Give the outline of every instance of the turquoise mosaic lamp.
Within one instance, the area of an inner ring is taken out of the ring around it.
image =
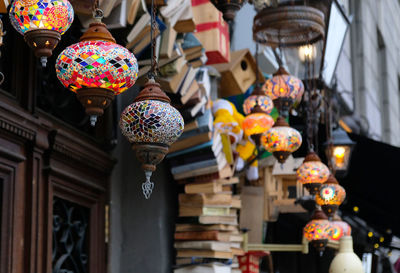
[[[74,12],[72,7],[68,0],[15,0],[11,5],[9,13],[10,20],[12,25],[20,34],[24,35],[24,38],[27,43],[34,51],[36,56],[40,58],[43,66],[46,66],[47,58],[51,56],[53,50],[57,45],[61,39],[61,35],[65,33],[68,30],[72,23],[74,18]]]

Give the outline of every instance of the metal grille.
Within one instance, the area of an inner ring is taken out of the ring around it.
[[[53,252],[52,261],[53,273],[88,273],[88,239],[89,217],[89,209],[54,196],[53,205]]]

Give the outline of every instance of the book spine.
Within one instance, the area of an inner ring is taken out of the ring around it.
[[[171,169],[171,172],[173,175],[191,171],[208,167],[218,164],[216,159],[212,159],[210,160],[202,161],[184,165],[178,166]]]

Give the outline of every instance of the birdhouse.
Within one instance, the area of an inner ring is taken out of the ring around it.
[[[262,74],[257,67],[255,60],[248,48],[236,51],[231,52],[231,61],[228,63],[218,64],[212,65],[221,73],[221,77],[219,93],[220,97],[227,97],[245,93],[250,86],[256,82],[257,77],[257,73],[259,73],[259,81],[263,82],[264,78]]]
[[[279,213],[295,213],[306,212],[306,210],[301,206],[294,203],[297,199],[305,194],[301,183],[297,182],[296,173],[297,168],[302,164],[303,158],[294,158],[290,155],[284,164],[277,162],[274,163],[273,167],[266,167],[263,174],[265,191],[264,192],[265,197],[264,210],[264,220],[269,221],[276,221]]]

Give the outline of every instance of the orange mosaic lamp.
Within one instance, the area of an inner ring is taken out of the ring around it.
[[[262,110],[262,108],[258,105],[256,105],[252,110],[250,115],[246,116],[242,124],[243,130],[246,135],[251,137],[257,146],[261,145],[260,139],[263,133],[267,132],[272,126],[273,126],[274,122],[273,118]]]
[[[283,117],[279,116],[277,120],[272,128],[261,137],[261,142],[265,149],[273,154],[276,159],[281,163],[285,162],[289,155],[299,149],[302,143],[302,138],[300,133],[295,129],[290,127]]]
[[[341,186],[339,184],[335,177],[331,173],[326,182],[322,184],[319,190],[316,195],[315,199],[317,204],[321,206],[322,209],[328,217],[332,217],[345,199],[346,195],[345,189]]]
[[[330,174],[328,167],[324,164],[323,164],[318,156],[315,152],[309,152],[305,158],[302,164],[297,171],[297,181],[302,182],[303,186],[307,188],[309,192],[313,195],[317,194],[317,193],[320,188],[321,184],[325,182],[328,178]]]
[[[79,43],[73,44],[60,53],[56,62],[56,70],[58,78],[64,86],[76,93],[78,99],[85,108],[87,113],[90,117],[91,125],[94,126],[98,117],[104,113],[104,109],[108,107],[113,100],[115,95],[118,95],[134,85],[138,75],[138,65],[135,56],[123,46],[117,44],[111,33],[107,29],[105,24],[101,23],[101,15],[91,24],[89,28],[82,36]]]
[[[72,7],[68,0],[16,0],[12,2],[9,13],[10,20],[12,25],[20,34],[24,35],[24,38],[28,45],[33,49],[36,56],[40,58],[42,66],[46,66],[47,58],[51,56],[53,50],[58,44],[61,39],[61,35],[65,33],[68,30],[72,23],[74,18],[74,12]]]
[[[329,224],[329,226],[326,231],[327,231],[329,240],[335,241],[339,241],[343,236],[351,236],[351,228],[349,224],[343,221],[331,221]]]
[[[303,234],[306,239],[322,254],[322,252],[325,248],[329,240],[329,236],[327,231],[329,227],[329,222],[327,217],[321,209],[316,209],[312,217],[311,216],[311,221],[307,223],[303,230]]]

